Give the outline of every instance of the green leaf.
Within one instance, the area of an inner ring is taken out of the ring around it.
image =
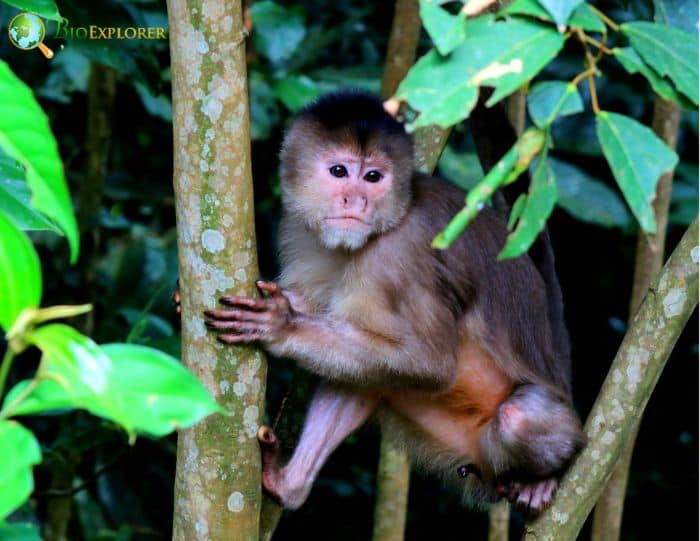
[[[62,19],[55,2],[52,0],[0,0],[9,5],[17,8],[23,11],[28,11],[47,19],[57,21],[61,21]]]
[[[31,432],[15,421],[0,420],[0,457],[2,457],[2,468],[0,468],[0,520],[16,509],[26,500],[33,489],[33,484],[32,466],[41,462],[41,452],[38,442]]]
[[[632,74],[639,73],[644,76],[651,85],[655,92],[665,99],[674,101],[687,110],[694,110],[695,106],[689,99],[675,89],[672,83],[667,79],[662,77],[644,62],[634,49],[630,47],[624,48],[615,48],[612,50],[614,55],[627,71]]]
[[[4,524],[0,523],[0,540],[5,541],[42,541],[37,528],[35,525],[27,523],[18,523]]]
[[[606,27],[604,23],[591,8],[588,3],[582,3],[575,8],[567,23],[568,26],[580,28],[583,30],[600,33],[604,32]],[[548,11],[541,6],[536,0],[516,0],[500,13],[512,15],[524,15],[534,17],[541,20],[549,22],[554,22],[554,20]]]
[[[31,191],[25,179],[25,169],[14,159],[9,157],[0,148],[0,213],[4,213],[20,230],[50,230],[62,236],[62,231],[52,222],[30,205]]]
[[[654,213],[651,203],[655,195],[656,186],[661,174],[673,168],[678,160],[676,153],[671,150],[647,127],[628,117],[610,112],[602,111],[596,115],[596,130],[605,156],[616,180],[632,211],[645,231],[654,232],[656,228]]]
[[[558,81],[548,81],[535,84],[529,92],[527,98],[528,111],[533,121],[538,127],[543,128],[549,125],[559,116],[565,116],[581,112],[583,108],[583,103],[576,86],[570,83]]]
[[[176,429],[189,427],[209,415],[216,412],[225,413],[225,410],[216,403],[199,380],[173,357],[152,348],[131,344],[108,344],[101,347],[112,362],[114,368],[111,379],[111,384],[123,407],[124,414],[137,430],[156,436],[161,436],[169,433]]]
[[[503,21],[496,21],[493,16],[483,16],[468,22],[466,40],[446,57],[433,50],[420,59],[401,84],[396,94],[397,98],[406,101],[421,114],[414,123],[407,127],[412,130],[423,125],[434,124],[447,127],[466,118],[476,102],[479,84],[496,88],[487,105],[491,105],[516,89],[533,77],[558,53],[564,42],[564,37],[553,28],[527,19],[510,19]]]
[[[273,88],[275,94],[290,111],[296,112],[312,101],[316,99],[323,93],[320,87],[310,78],[304,75],[296,74],[298,75],[289,75],[274,83]]]
[[[420,16],[423,24],[427,32],[440,54],[447,55],[459,45],[466,38],[466,17],[461,11],[456,15],[452,15],[438,5],[437,3],[430,0],[420,0]]]
[[[538,0],[541,5],[548,11],[558,25],[564,25],[568,22],[569,18],[576,7],[581,4],[582,0]]]
[[[0,146],[6,154],[20,162],[26,170],[26,178],[33,194],[31,202],[32,206],[54,220],[61,228],[68,239],[72,263],[76,260],[79,247],[79,235],[56,142],[51,132],[47,118],[36,101],[30,89],[13,74],[5,62],[0,61],[0,129]]]
[[[518,218],[517,226],[507,239],[504,247],[498,256],[499,260],[517,257],[526,252],[546,225],[547,220],[553,210],[557,200],[557,188],[554,174],[547,161],[548,144],[545,143],[537,160],[528,193],[524,202],[514,206],[511,214],[515,214]],[[511,222],[515,218],[511,216]]]
[[[264,0],[259,2],[255,2],[250,9],[250,15],[253,26],[253,37],[256,49],[275,64],[290,58],[304,38],[306,31],[304,21],[304,12],[299,8],[286,8],[270,1]]]
[[[698,4],[697,0],[653,0],[654,8],[654,18],[655,22],[677,27],[687,32],[692,33],[697,35],[699,18],[698,15]]]
[[[677,88],[697,105],[699,100],[698,81],[698,65],[699,61],[697,36],[670,26],[642,21],[622,24],[620,29],[629,39],[632,46],[652,69],[662,76],[667,76],[673,81]]]
[[[218,406],[195,376],[171,356],[149,347],[131,344],[115,344],[99,346],[70,327],[52,323],[38,329],[27,339],[38,346],[44,354],[38,374],[39,382],[23,401],[11,410],[13,415],[33,414],[62,409],[81,408],[121,424],[131,434],[137,431],[160,437],[178,428],[190,426],[211,413],[225,411]],[[22,381],[10,390],[5,401],[5,408],[30,385],[31,381]]]
[[[577,167],[549,156],[548,162],[554,173],[556,179],[558,196],[557,204],[578,220],[609,228],[617,227],[623,229],[630,227],[632,218],[627,208],[619,195],[605,184],[589,175]]]
[[[7,332],[23,309],[28,308],[35,308],[39,306],[42,288],[41,271],[38,257],[32,245],[25,235],[20,230],[0,213],[0,300],[0,326]]]

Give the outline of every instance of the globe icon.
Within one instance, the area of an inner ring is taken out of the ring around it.
[[[42,42],[45,36],[45,29],[43,21],[36,14],[25,12],[19,14],[12,19],[8,28],[10,40],[17,47],[24,50],[34,49]]]

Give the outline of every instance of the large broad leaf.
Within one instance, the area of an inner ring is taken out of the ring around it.
[[[667,76],[673,81],[677,88],[697,105],[699,100],[698,80],[698,65],[699,61],[697,36],[673,27],[656,23],[645,22],[641,21],[628,23],[621,25],[621,30],[629,39],[632,46],[647,63],[661,76]]]
[[[124,415],[137,430],[156,436],[161,436],[169,433],[175,429],[188,427],[214,412],[225,412],[213,399],[198,379],[173,357],[152,348],[131,344],[107,344],[101,348],[111,360],[113,367],[111,385],[115,394],[119,394]]]
[[[565,39],[552,27],[527,19],[515,18],[497,22],[493,16],[484,16],[467,22],[467,38],[447,58],[433,50],[420,59],[400,85],[395,97],[409,102],[413,108],[422,113],[409,129],[431,124],[447,127],[466,118],[476,102],[479,85],[495,87],[488,104],[490,105],[512,92],[534,76],[559,52]]]
[[[583,108],[583,103],[576,86],[570,83],[558,81],[546,81],[534,85],[529,92],[527,98],[528,111],[534,123],[541,128],[549,125],[559,116],[565,116],[581,112]]]
[[[42,286],[40,264],[36,253],[32,245],[25,235],[20,231],[6,218],[0,213],[0,326],[4,331],[8,331],[21,311],[26,308],[35,308],[39,306]]]
[[[602,33],[606,28],[604,23],[596,14],[588,3],[584,3],[577,6],[568,21],[567,25],[588,31]],[[508,6],[501,13],[513,15],[527,15],[545,21],[554,22],[554,20],[548,11],[542,7],[537,0],[516,0]]]
[[[548,157],[548,162],[556,178],[558,198],[557,196],[557,204],[578,220],[595,224],[604,227],[615,227],[626,229],[631,225],[632,217],[624,203],[618,194],[602,182],[594,178],[575,166],[552,157]]]
[[[131,433],[138,431],[157,436],[165,435],[177,428],[190,426],[211,413],[222,410],[210,396],[200,382],[175,359],[166,354],[148,347],[130,344],[112,344],[101,347],[68,326],[52,324],[40,328],[30,336],[30,341],[40,347],[44,354],[38,374],[39,382],[27,397],[11,411],[13,415],[33,414],[62,409],[81,408],[119,423]],[[30,381],[23,381],[10,390],[5,401],[5,408],[30,385]]]
[[[655,195],[656,186],[661,174],[673,168],[678,160],[676,153],[671,150],[647,127],[628,117],[610,112],[602,111],[596,115],[596,130],[604,153],[614,175],[632,211],[645,231],[654,232],[656,227],[654,213],[651,203]]]
[[[654,20],[659,23],[677,27],[689,33],[697,34],[699,18],[698,15],[698,4],[697,0],[653,0],[654,8]]]
[[[56,142],[51,132],[47,118],[36,101],[30,89],[15,76],[4,61],[0,61],[0,146],[6,154],[20,162],[26,170],[26,179],[33,193],[31,204],[37,209],[54,220],[65,233],[69,243],[72,262],[77,259],[79,240],[77,225],[73,211]]]
[[[452,15],[442,8],[438,3],[428,0],[420,0],[420,15],[423,25],[439,53],[443,55],[449,54],[453,50],[466,38],[466,17],[461,10],[457,15]]]
[[[5,541],[42,541],[37,528],[35,525],[26,523],[20,523],[4,524],[0,523],[0,540]]]
[[[526,199],[513,207],[513,211],[518,218],[517,225],[514,231],[508,236],[505,246],[499,254],[498,259],[514,258],[526,252],[546,225],[547,220],[553,210],[557,200],[557,188],[554,174],[547,162],[547,145],[546,142],[535,166],[530,186]]]
[[[645,63],[635,50],[629,46],[625,48],[614,48],[613,53],[615,57],[630,74],[639,73],[644,76],[651,85],[654,91],[666,100],[671,100],[678,103],[686,109],[691,110],[695,109],[695,105],[686,97],[675,89],[673,85],[668,79],[661,76]]]
[[[0,213],[4,213],[20,230],[50,230],[62,235],[62,231],[50,220],[31,206],[30,202],[31,196],[31,191],[25,179],[25,169],[14,159],[9,157],[0,148]]]
[[[259,2],[255,2],[250,9],[250,15],[253,26],[253,36],[256,48],[259,52],[275,63],[288,59],[295,51],[303,39],[306,32],[303,11],[298,8],[287,8],[270,1],[264,0]]]
[[[28,11],[36,14],[44,18],[56,21],[61,21],[62,19],[55,2],[52,0],[1,0],[5,3],[24,11]]]
[[[568,22],[569,18],[574,10],[584,0],[538,0],[541,5],[550,13],[554,20],[559,25],[564,25]]]
[[[31,432],[15,421],[0,420],[0,457],[2,457],[2,466],[0,470],[0,521],[25,501],[33,489],[33,484],[32,466],[41,462],[41,452],[38,442]]]

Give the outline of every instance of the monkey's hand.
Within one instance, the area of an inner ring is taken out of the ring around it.
[[[246,344],[254,342],[261,342],[269,347],[283,340],[293,325],[293,317],[295,313],[287,296],[276,283],[259,280],[256,285],[266,298],[256,298],[236,296],[225,296],[220,298],[220,303],[231,308],[208,310],[204,313],[209,319],[204,322],[208,328],[217,331],[221,331],[217,338],[221,342],[229,344]]]

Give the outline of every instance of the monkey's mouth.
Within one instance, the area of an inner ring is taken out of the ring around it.
[[[372,224],[356,216],[333,216],[331,217],[326,217],[324,220],[338,226],[345,227],[357,227],[361,225],[370,227]]]

